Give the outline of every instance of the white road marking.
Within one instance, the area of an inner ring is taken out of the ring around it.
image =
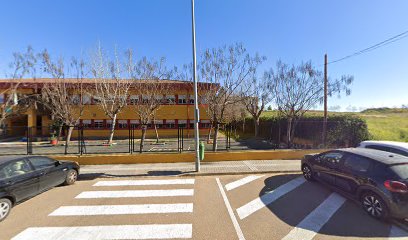
[[[340,207],[345,203],[346,199],[336,193],[332,193],[329,197],[300,222],[295,228],[291,230],[287,236],[286,236],[281,240],[296,240],[300,239],[305,240],[312,240],[314,237]]]
[[[151,204],[129,205],[108,205],[86,206],[63,206],[57,209],[48,216],[73,216],[96,215],[101,215],[140,214],[151,214],[156,213],[160,214],[165,213],[189,213],[193,212],[193,203],[184,203],[182,204]]]
[[[387,239],[392,240],[408,240],[408,232],[394,225],[392,225],[390,231],[389,238]]]
[[[238,236],[239,240],[245,240],[245,238],[237,220],[235,216],[232,208],[229,202],[224,190],[220,181],[219,178],[216,178],[217,183],[226,206],[231,219],[234,227]]]
[[[194,192],[194,189],[172,189],[168,190],[132,190],[110,191],[86,191],[81,193],[74,198],[127,198],[150,197],[160,197],[183,196],[193,196]]]
[[[270,204],[289,192],[293,190],[298,187],[306,181],[303,177],[299,177],[289,182],[282,185],[275,189],[270,192],[267,193],[262,196],[255,199],[241,207],[237,209],[238,216],[239,216],[241,220],[247,217],[257,211]]]
[[[31,240],[35,239],[48,240],[96,240],[119,239],[157,239],[192,238],[192,224],[158,224],[156,225],[128,225],[106,226],[91,226],[69,227],[40,227],[28,228],[13,238],[11,240]]]
[[[195,180],[196,179],[169,179],[165,180],[128,180],[108,181],[99,181],[92,186],[137,186],[158,185],[183,185],[194,184]]]
[[[225,185],[226,190],[229,191],[239,187],[246,184],[263,177],[265,175],[260,176],[252,175],[253,176],[248,176],[236,181],[230,183]]]

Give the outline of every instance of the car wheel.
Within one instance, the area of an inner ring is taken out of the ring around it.
[[[363,208],[369,215],[375,218],[381,219],[385,219],[388,217],[389,213],[388,209],[386,204],[382,198],[376,194],[372,192],[368,192],[362,195],[361,201]]]
[[[311,167],[306,164],[304,164],[302,168],[302,172],[305,179],[309,181],[313,181],[314,180],[313,176],[313,172],[311,168]]]
[[[67,173],[66,179],[64,183],[66,185],[71,185],[75,183],[77,179],[78,175],[78,172],[76,170],[72,169],[70,169]]]
[[[3,198],[1,199],[0,200],[0,222],[4,220],[9,214],[11,210],[12,206],[12,202],[9,199]]]

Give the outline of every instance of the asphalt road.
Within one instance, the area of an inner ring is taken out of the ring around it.
[[[396,225],[373,219],[363,212],[357,204],[344,198],[318,183],[305,182],[299,174],[269,174],[267,175],[239,175],[180,177],[130,177],[102,178],[78,181],[75,185],[54,188],[14,207],[10,216],[0,224],[0,239],[14,239],[18,240],[35,239],[77,239],[227,239],[364,239],[408,239],[408,233]]]

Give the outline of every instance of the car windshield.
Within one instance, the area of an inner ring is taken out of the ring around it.
[[[408,179],[408,163],[403,163],[405,164],[400,164],[391,166],[390,169],[396,173],[400,178],[404,179]]]

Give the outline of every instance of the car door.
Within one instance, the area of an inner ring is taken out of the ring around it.
[[[39,184],[40,192],[50,188],[54,187],[63,183],[65,179],[66,171],[69,169],[62,167],[64,166],[58,164],[58,162],[52,159],[46,157],[38,156],[28,158],[37,173],[39,173]]]
[[[17,202],[33,196],[39,193],[39,177],[31,166],[26,159],[22,158],[23,159],[14,160],[5,164],[0,167],[0,179],[3,183],[4,188],[6,192],[14,196]]]
[[[359,185],[369,182],[368,176],[368,172],[369,172],[373,162],[368,158],[354,154],[349,153],[343,157],[343,158],[335,176],[335,185],[342,190],[351,193],[355,192]]]
[[[345,154],[339,151],[332,151],[319,155],[316,159],[314,170],[319,178],[325,182],[334,185],[335,183],[335,172],[336,172],[341,159],[343,156]]]

